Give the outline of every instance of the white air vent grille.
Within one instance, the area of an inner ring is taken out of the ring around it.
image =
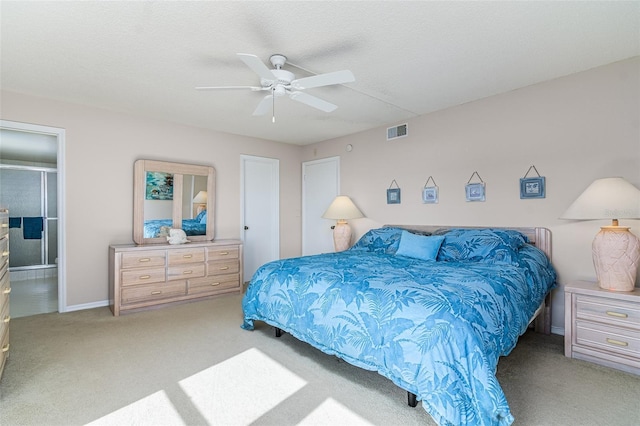
[[[407,136],[408,132],[408,124],[406,123],[400,125],[388,128],[387,129],[387,140],[391,140]]]

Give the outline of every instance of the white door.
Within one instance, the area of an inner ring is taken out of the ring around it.
[[[244,281],[249,281],[257,269],[265,263],[279,258],[279,160],[275,159],[245,155],[241,155],[241,232],[243,243],[244,267]]]
[[[302,255],[310,255],[334,251],[332,227],[336,222],[321,217],[334,199],[339,193],[339,183],[340,157],[332,157],[326,159],[303,162],[302,227]]]

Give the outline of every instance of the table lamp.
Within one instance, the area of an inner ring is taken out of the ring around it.
[[[587,220],[612,219],[612,226],[603,226],[595,237],[592,246],[593,261],[599,286],[604,289],[615,291],[630,291],[634,289],[640,258],[640,241],[629,229],[618,225],[618,219],[640,219],[640,190],[624,179],[619,177],[596,179],[573,203],[560,218],[565,219]]]
[[[338,221],[333,230],[334,246],[336,252],[344,251],[350,246],[352,231],[350,226],[346,220],[364,217],[360,210],[355,206],[351,199],[347,196],[337,196],[333,201],[325,212],[322,217],[326,219],[334,219]]]
[[[205,191],[199,191],[194,199],[192,200],[193,204],[197,205],[196,215],[200,213],[205,210],[206,210],[207,198],[207,192]]]

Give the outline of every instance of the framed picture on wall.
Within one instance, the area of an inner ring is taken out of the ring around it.
[[[465,186],[466,194],[466,201],[478,201],[485,202],[485,183],[470,183]]]
[[[423,188],[422,195],[423,204],[424,203],[438,203],[438,188],[439,187],[436,186],[432,187],[427,187]]]
[[[538,177],[524,178],[520,178],[520,199],[541,198],[545,198],[545,177],[540,176]]]
[[[400,188],[390,188],[388,189],[387,190],[387,204],[400,204],[401,202],[401,192]]]
[[[146,174],[145,197],[146,200],[173,200],[173,173],[155,172],[148,171]]]

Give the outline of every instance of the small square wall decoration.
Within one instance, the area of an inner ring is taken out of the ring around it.
[[[539,175],[537,170],[533,164],[528,170],[524,177],[520,179],[520,199],[541,198],[545,198],[546,194],[545,181],[545,177]],[[538,176],[536,177],[528,177],[528,175],[533,169]]]
[[[387,204],[400,204],[401,202],[401,190],[398,185],[394,178],[390,186],[391,187],[387,189]],[[396,186],[396,188],[393,188],[394,183]]]
[[[484,181],[480,177],[476,170],[467,183],[465,187],[466,197],[466,201],[478,201],[483,202],[486,200],[485,193],[485,185]],[[479,183],[470,183],[474,176],[477,176],[480,181]]]
[[[430,175],[423,188],[422,193],[422,197],[423,203],[428,204],[433,204],[438,203],[438,187],[433,178]],[[429,181],[433,182],[433,186],[428,186]]]

